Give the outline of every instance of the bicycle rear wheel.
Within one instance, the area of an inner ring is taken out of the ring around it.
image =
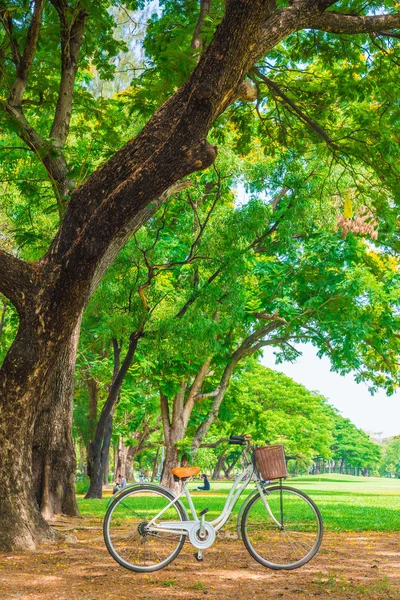
[[[159,512],[166,508],[158,521],[179,521],[186,520],[185,510],[179,501],[172,506],[168,506],[174,498],[173,494],[159,486],[145,484],[128,489],[118,495],[110,505],[106,513],[103,524],[104,539],[108,550],[112,557],[122,566],[130,570],[138,572],[152,572],[163,568],[169,564],[177,557],[185,542],[186,536],[172,533],[149,531],[146,526]]]
[[[264,499],[259,493],[252,497],[245,508],[241,523],[241,535],[247,550],[260,564],[275,570],[291,570],[301,567],[314,557],[321,544],[323,533],[322,519],[319,510],[311,499],[304,493],[296,489],[285,486],[275,486],[264,489]]]

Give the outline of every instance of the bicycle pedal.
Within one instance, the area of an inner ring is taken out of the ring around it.
[[[197,552],[193,554],[195,555],[194,556],[198,562],[202,562],[203,560],[203,558],[201,554],[200,557],[198,552]]]
[[[209,510],[209,508],[206,508],[204,509],[199,513],[201,517],[202,516],[205,515]]]

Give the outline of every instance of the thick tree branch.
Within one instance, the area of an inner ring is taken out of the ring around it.
[[[22,56],[20,56],[16,67],[16,78],[12,87],[8,101],[8,105],[20,107],[28,78],[29,71],[33,61],[36,50],[39,33],[42,21],[43,5],[44,4],[43,0],[35,0],[32,18],[28,31],[24,50]]]
[[[400,28],[400,12],[391,14],[367,16],[356,16],[347,14],[343,14],[331,12],[324,12],[320,13],[311,13],[308,23],[306,27],[337,34],[353,34],[372,33],[387,32],[393,29],[395,30]]]
[[[60,231],[47,258],[57,262],[62,254],[68,262],[68,269],[80,270],[84,260],[86,270],[93,268],[112,240],[138,210],[155,198],[171,185],[189,173],[209,166],[215,159],[215,149],[205,141],[210,125],[233,101],[238,86],[256,60],[289,34],[300,28],[299,11],[292,8],[276,10],[271,16],[270,9],[263,0],[230,0],[225,16],[197,67],[184,86],[159,109],[139,135],[125,146],[111,159],[99,169],[74,193]],[[100,239],[97,233],[100,222],[104,225]]]
[[[400,33],[398,33],[387,31],[379,31],[381,32],[377,33],[377,36],[382,37],[389,37],[397,39],[400,39]]]
[[[72,11],[64,0],[50,0],[59,15],[60,23],[61,51],[61,75],[60,84],[55,114],[49,137],[54,140],[54,144],[59,147],[64,145],[68,135],[72,110],[72,104],[74,87],[78,64],[78,59],[82,43],[87,13],[83,7],[77,7]]]
[[[21,59],[21,55],[18,43],[13,32],[13,23],[12,18],[10,12],[7,7],[7,5],[4,1],[0,1],[0,22],[2,23],[10,45],[12,60],[17,69]]]
[[[211,357],[208,357],[199,370],[196,375],[193,383],[190,389],[185,405],[183,409],[183,420],[185,428],[186,428],[190,418],[192,411],[197,399],[205,378],[208,374],[211,361]]]
[[[179,388],[175,395],[173,400],[172,415],[172,427],[176,426],[179,421],[183,422],[184,416],[184,406],[185,394],[187,385],[184,377],[183,377],[179,386]]]
[[[215,397],[217,396],[219,392],[219,388],[217,388],[211,392],[207,393],[197,394],[196,399],[197,400],[205,399],[206,398]]]
[[[33,273],[35,269],[34,264],[21,260],[6,252],[0,248],[0,293],[10,300],[15,306],[19,310],[23,308],[28,300],[33,288],[33,284],[31,280]]]
[[[166,439],[165,438],[165,443],[168,444],[168,439],[170,434],[171,428],[170,414],[168,402],[168,398],[160,389],[160,404],[162,420],[164,434]]]
[[[200,10],[198,19],[196,25],[191,44],[192,49],[201,49],[202,47],[201,32],[204,24],[205,16],[209,13],[211,4],[211,0],[200,0]]]
[[[233,373],[237,365],[241,359],[252,354],[256,351],[258,340],[287,323],[284,319],[279,318],[273,320],[266,325],[253,332],[238,346],[232,355],[230,361],[226,366],[223,372],[218,388],[218,392],[215,397],[210,410],[206,418],[198,428],[192,442],[192,447],[196,452],[199,447],[218,414],[222,402],[224,398],[230,382]]]

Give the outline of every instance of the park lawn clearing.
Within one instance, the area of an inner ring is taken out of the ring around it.
[[[372,531],[381,532],[400,532],[400,479],[370,478],[341,475],[320,475],[322,476],[292,478],[285,481],[285,485],[296,487],[307,493],[314,500],[321,512],[325,530],[329,531],[344,532]],[[222,510],[232,482],[212,482],[212,490],[206,493],[202,492],[193,492],[195,507],[199,511],[209,507],[208,520],[214,519]],[[95,517],[100,517],[104,516],[110,495],[100,500],[86,500],[78,497],[78,502],[82,516]],[[237,517],[241,504],[246,496],[253,491],[254,486],[250,484],[237,504],[231,517],[226,527],[230,529],[236,529]]]

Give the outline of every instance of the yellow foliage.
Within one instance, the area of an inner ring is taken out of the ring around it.
[[[345,218],[350,219],[353,217],[353,209],[350,194],[350,192],[346,192],[344,204],[344,213],[343,213]]]

